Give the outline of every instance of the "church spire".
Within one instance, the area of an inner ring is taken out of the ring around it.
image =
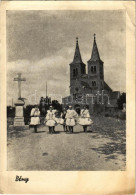
[[[99,52],[97,47],[96,40],[96,34],[94,34],[94,41],[93,46],[92,53],[90,61],[93,61],[100,60]]]
[[[78,37],[76,37],[76,47],[74,56],[73,63],[82,63],[82,60],[79,47],[78,42]]]

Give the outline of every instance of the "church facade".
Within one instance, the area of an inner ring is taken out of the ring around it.
[[[99,107],[102,107],[103,109],[107,106],[116,107],[116,103],[118,98],[119,98],[120,93],[117,91],[113,92],[112,90],[104,80],[104,62],[101,60],[97,46],[95,34],[94,35],[94,39],[91,57],[87,62],[87,65],[88,73],[86,69],[86,65],[82,60],[82,59],[79,47],[78,38],[76,38],[76,45],[74,57],[72,63],[69,64],[70,68],[70,96],[63,98],[62,102],[63,102],[64,106],[70,104],[74,106],[82,107],[82,103],[84,106],[85,104],[89,106],[92,111],[94,106],[93,105],[99,104]]]

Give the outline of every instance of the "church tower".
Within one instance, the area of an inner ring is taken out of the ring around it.
[[[100,58],[99,52],[97,47],[95,33],[94,35],[94,41],[92,51],[91,59],[87,62],[88,64],[88,78],[89,84],[92,89],[93,93],[94,92],[100,91],[104,89],[104,75],[103,66],[103,62]]]
[[[74,56],[73,61],[74,62],[70,63],[70,94],[78,94],[78,93],[80,90],[80,86],[81,76],[85,74],[86,74],[86,66],[83,62],[81,57],[78,41],[78,36],[76,39],[76,45],[75,52]]]

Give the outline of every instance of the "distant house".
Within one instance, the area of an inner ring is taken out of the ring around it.
[[[97,47],[95,35],[94,36],[94,40],[92,52],[91,57],[87,62],[88,69],[88,73],[87,74],[86,68],[86,64],[83,63],[79,48],[78,39],[78,37],[76,41],[76,45],[74,57],[72,63],[70,63],[70,96],[66,97],[63,98],[62,101],[64,105],[65,106],[69,104],[73,105],[75,108],[75,105],[79,104],[81,108],[84,104],[88,105],[91,112],[94,112],[94,107],[99,107],[103,108],[99,110],[104,110],[106,106],[107,108],[111,106],[112,108],[116,108],[117,104],[117,100],[120,96],[120,92],[116,91],[114,92],[104,80],[104,67],[103,62],[100,58],[99,52]],[[97,104],[100,106],[93,106]]]

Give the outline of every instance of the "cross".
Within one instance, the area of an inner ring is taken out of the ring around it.
[[[94,41],[96,37],[95,38],[96,34],[94,32]]]
[[[76,43],[78,43],[78,37],[76,37]]]
[[[26,79],[25,78],[21,78],[21,73],[18,73],[18,77],[13,79],[15,80],[13,81],[18,81],[18,99],[21,98],[21,81],[26,81]]]

